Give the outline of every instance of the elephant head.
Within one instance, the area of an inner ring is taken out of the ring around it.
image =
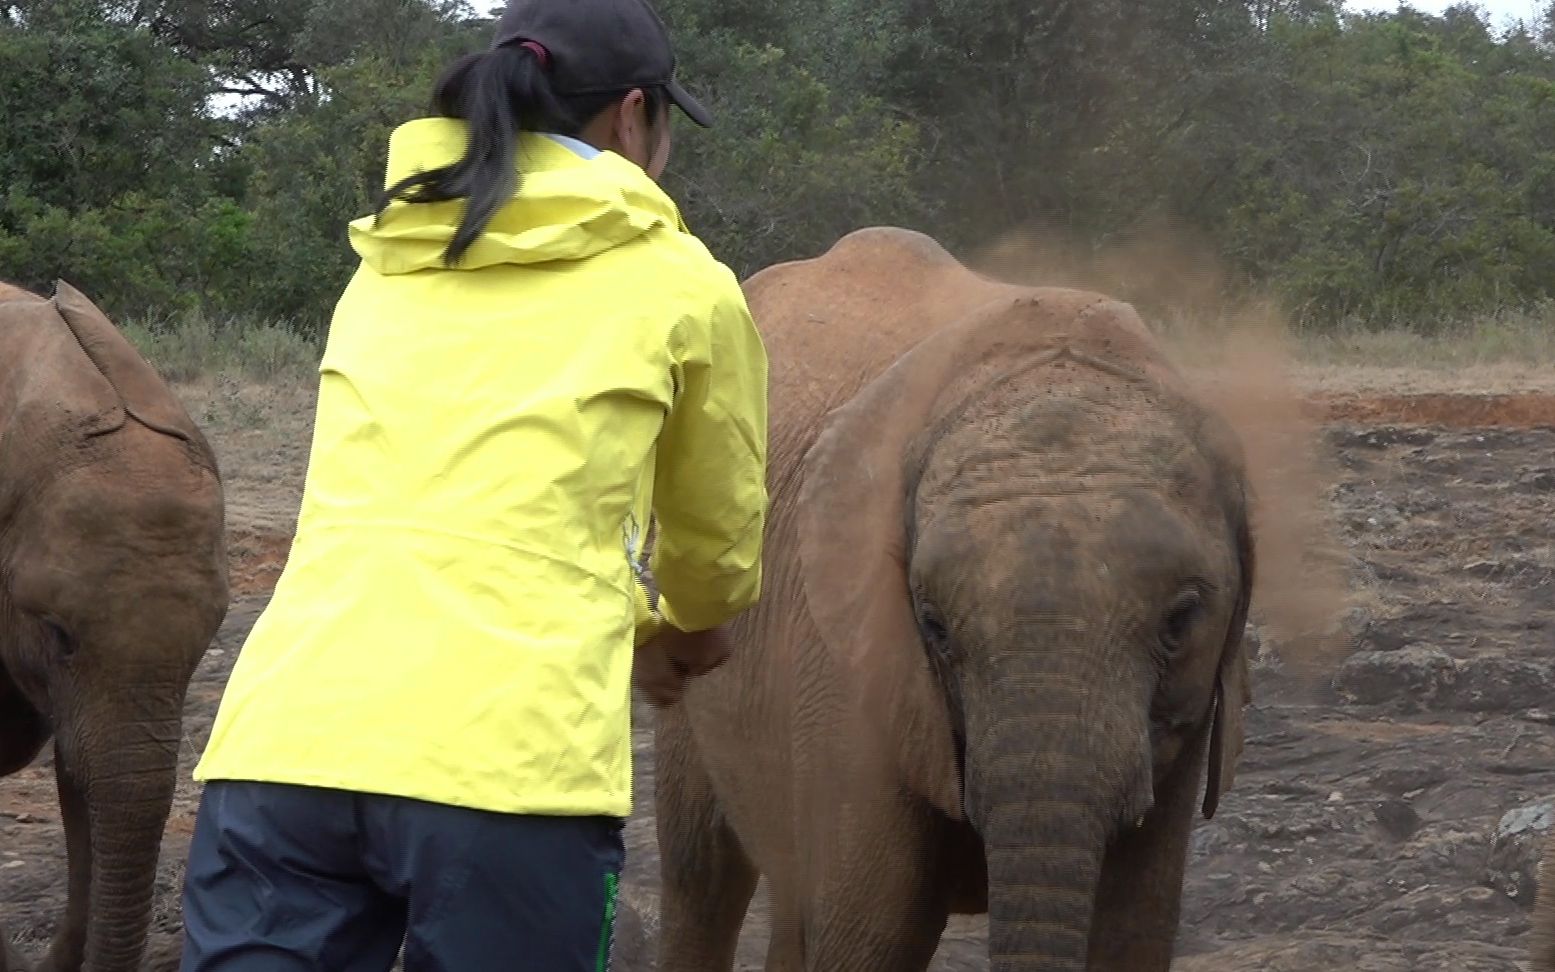
[[[974,830],[983,850],[994,972],[1022,969],[1167,969],[1189,836],[1208,754],[1202,813],[1211,816],[1232,778],[1242,742],[1242,710],[1249,697],[1242,641],[1254,570],[1240,446],[1226,424],[1191,399],[1154,349],[1148,331],[1127,305],[1072,291],[1040,290],[998,299],[922,342],[832,416],[806,457],[799,509],[805,597],[818,628],[853,671],[850,677],[899,777],[940,813]]]
[[[0,303],[0,337],[7,359],[28,362],[0,379],[0,692],[0,771],[10,772],[29,762],[52,734],[70,867],[69,904],[45,967],[127,971],[136,967],[146,939],[158,853],[174,790],[185,696],[190,677],[227,611],[228,593],[222,489],[214,457],[205,439],[158,376],[88,299],[61,281],[54,299]]]

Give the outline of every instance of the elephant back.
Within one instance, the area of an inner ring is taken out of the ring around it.
[[[1022,290],[973,274],[927,235],[893,227],[872,227],[849,233],[819,257],[773,265],[749,277],[743,284],[748,304],[768,351],[771,447],[775,461],[806,447],[815,425],[828,411],[847,402],[912,347],[969,308]]]
[[[215,457],[202,433],[164,380],[95,305],[67,282],[58,281],[55,296],[46,300],[18,290],[22,297],[10,299],[0,291],[0,346],[6,359],[23,363],[0,379],[0,427],[13,429],[25,424],[31,436],[88,439],[117,432],[131,419],[151,430],[185,442],[194,460],[215,473]]]
[[[0,281],[0,302],[23,300],[42,301],[40,297],[22,288]]]
[[[1174,378],[1149,331],[1130,305],[1099,294],[1065,288],[1026,286],[1002,282],[972,271],[925,234],[894,227],[872,227],[849,233],[819,257],[772,265],[743,282],[749,308],[770,354],[769,409],[774,460],[795,456],[809,447],[815,429],[829,411],[844,405],[927,338],[976,317],[1000,317],[1002,308],[1021,317],[1032,340],[1069,340],[1093,353],[1105,353],[1133,369],[1170,382]]]

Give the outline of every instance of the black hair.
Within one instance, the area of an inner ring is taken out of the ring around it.
[[[463,119],[470,129],[466,154],[457,162],[406,177],[383,192],[378,201],[375,218],[395,199],[416,203],[466,199],[462,220],[444,254],[444,265],[452,267],[479,236],[493,215],[518,191],[517,138],[519,131],[543,131],[574,137],[597,115],[632,89],[567,96],[555,93],[539,56],[532,48],[511,44],[462,56],[446,69],[433,89],[433,110],[443,117]],[[643,91],[651,127],[656,125],[669,103],[663,88],[644,86]]]

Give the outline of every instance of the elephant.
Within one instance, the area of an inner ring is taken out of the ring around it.
[[[95,305],[67,282],[58,281],[52,299],[12,290],[0,303],[0,407],[0,777],[27,767],[51,740],[68,864],[67,911],[39,969],[126,972],[138,966],[148,935],[157,862],[174,792],[187,685],[228,610],[229,589],[223,487],[215,455],[203,434],[162,379]]]
[[[1255,570],[1243,445],[1223,418],[1196,401],[1133,306],[1093,292],[1006,284],[969,270],[929,236],[890,226],[852,231],[819,257],[772,265],[745,280],[745,295],[769,352],[769,520],[761,601],[731,624],[734,651],[721,668],[690,681],[682,699],[657,715],[655,801],[662,887],[660,972],[730,970],[749,902],[764,877],[772,923],[766,970],[925,970],[951,914],[987,914],[991,969],[1166,971],[1170,964],[1196,802],[1210,818],[1233,782],[1251,690],[1243,639]]]

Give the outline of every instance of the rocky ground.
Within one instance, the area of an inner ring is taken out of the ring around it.
[[[1484,972],[1519,969],[1527,931],[1536,845],[1555,812],[1555,394],[1476,396],[1417,394],[1390,397],[1330,390],[1309,406],[1322,418],[1322,450],[1333,473],[1326,490],[1347,588],[1337,619],[1344,649],[1319,680],[1297,679],[1288,665],[1289,645],[1263,629],[1242,772],[1216,818],[1198,826],[1190,862],[1176,969],[1192,972],[1339,970]],[[157,945],[164,968],[178,929],[177,894],[197,791],[186,775],[205,739],[229,668],[283,561],[306,453],[309,404],[301,394],[231,384],[182,390],[217,444],[230,484],[236,598],[221,634],[200,668],[189,696],[182,786],[167,832],[157,903]],[[0,921],[24,951],[35,955],[60,913],[64,883],[63,843],[47,761],[0,782]],[[656,873],[652,820],[643,814],[631,822],[620,967],[649,969],[644,953],[655,931]],[[941,971],[985,969],[980,920],[954,922],[935,967]],[[759,896],[741,953],[741,969],[759,969],[764,932]],[[638,770],[644,806],[652,785],[652,752],[640,731]]]

